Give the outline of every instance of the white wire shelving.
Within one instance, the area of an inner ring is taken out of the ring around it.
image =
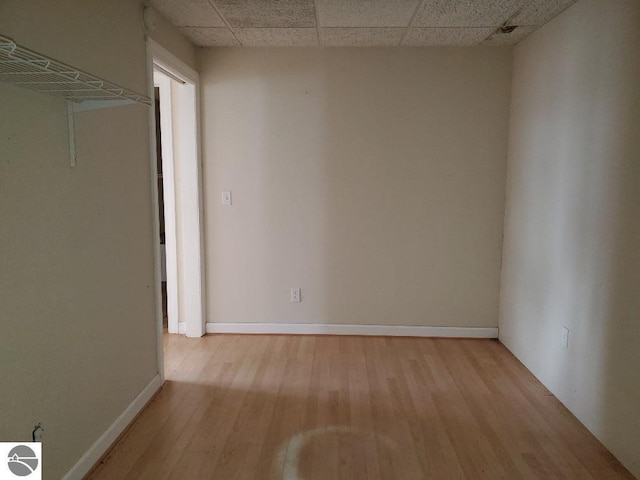
[[[0,35],[0,81],[31,89],[45,94],[63,98],[68,101],[69,126],[69,137],[71,161],[71,165],[75,167],[75,152],[74,113],[84,111],[130,104],[151,105],[151,98],[138,93],[70,66],[18,45],[12,40]]]
[[[20,46],[10,39],[0,36],[0,81],[11,83],[51,95],[58,96],[74,102],[112,100],[125,100],[130,102],[151,105],[151,100],[147,97],[110,82],[84,72],[65,64],[49,58]]]

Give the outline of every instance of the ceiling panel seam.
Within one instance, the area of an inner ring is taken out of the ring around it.
[[[216,12],[220,17],[238,44],[238,45],[242,46],[243,45],[240,41],[238,37],[236,35],[230,24],[227,20],[222,14],[211,0],[207,0],[211,6]]]

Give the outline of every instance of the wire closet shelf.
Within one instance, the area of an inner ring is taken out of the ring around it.
[[[62,63],[20,46],[8,38],[0,36],[0,81],[17,85],[51,95],[61,97],[73,102],[115,101],[151,105],[151,100],[145,96]]]

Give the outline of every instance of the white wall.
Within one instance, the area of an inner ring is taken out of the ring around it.
[[[76,114],[78,167],[69,168],[66,101],[5,84],[0,82],[0,300],[0,377],[2,381],[0,400],[0,441],[30,441],[32,427],[39,421],[44,425],[44,479],[60,479],[105,431],[158,372],[156,349],[156,316],[154,291],[152,210],[150,189],[149,110],[142,106],[129,106]],[[147,66],[141,7],[136,0],[98,1],[70,0],[62,2],[3,0],[0,4],[0,32],[26,46],[137,91],[147,93]]]
[[[497,318],[512,50],[508,48],[322,49],[223,49],[203,50],[200,57],[203,92],[203,150],[205,193],[208,322],[313,323],[496,327]],[[289,288],[302,287],[302,304],[290,304]],[[221,207],[221,190],[233,190],[233,206]]]
[[[513,84],[500,326],[500,339],[635,475],[640,477],[640,198],[640,3],[636,0],[582,0],[516,47]],[[560,327],[570,327],[569,349],[564,351],[560,343]]]

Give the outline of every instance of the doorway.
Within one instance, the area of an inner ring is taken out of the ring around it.
[[[164,327],[171,334],[185,334],[189,337],[201,337],[205,332],[203,245],[203,225],[199,135],[199,110],[198,105],[199,77],[197,73],[150,38],[148,44],[149,67],[154,76],[149,90],[156,100],[152,118],[152,167],[156,177],[153,182],[155,219],[158,234],[155,245],[157,277],[156,283],[158,314],[158,347],[161,352]]]
[[[160,88],[157,84],[157,79],[154,74],[154,93],[155,115],[156,155],[157,161],[156,165],[157,173],[158,222],[159,228],[158,240],[160,245],[160,257],[162,312],[162,322],[163,330],[168,331],[168,309],[167,286],[166,255],[166,246],[165,239],[166,235],[165,222],[164,191],[162,151],[162,136],[161,123],[160,100]],[[176,317],[175,313],[172,313],[172,320]]]
[[[154,66],[153,77],[154,81],[156,140],[156,152],[158,203],[158,239],[160,251],[160,271],[163,326],[170,334],[185,333],[185,326],[183,321],[182,332],[180,327],[179,298],[178,232],[175,175],[175,160],[173,138],[172,85],[172,79],[163,73]]]

